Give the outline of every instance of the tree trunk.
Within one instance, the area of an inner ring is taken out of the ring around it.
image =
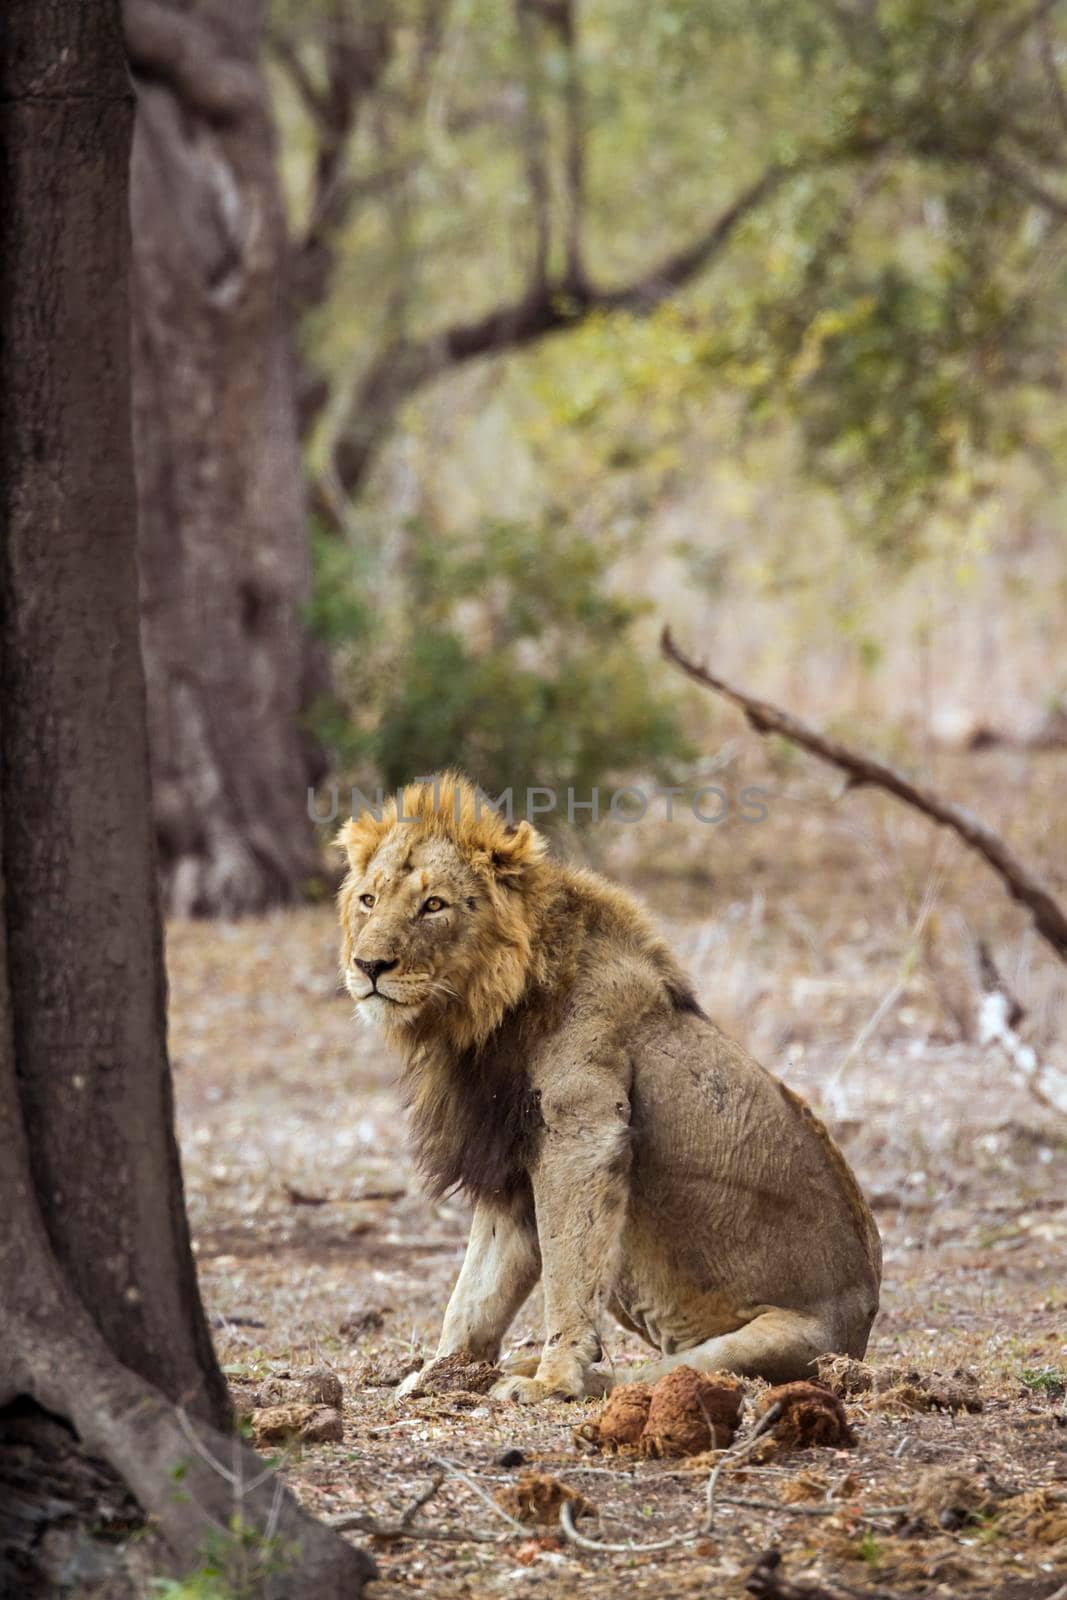
[[[166,908],[180,914],[238,914],[296,900],[320,869],[305,797],[322,773],[300,719],[324,672],[303,628],[310,569],[288,333],[285,224],[266,86],[258,62],[261,0],[196,0],[176,8],[153,0],[125,0],[126,33],[138,94],[132,173],[134,434],[138,485],[142,629],[159,864]]]
[[[165,1046],[164,975],[150,813],[145,688],[138,642],[134,488],[130,437],[128,167],[133,111],[116,0],[7,0],[0,78],[0,392],[0,499],[4,536],[0,589],[0,1273],[0,1449],[15,1440],[22,1462],[37,1440],[54,1482],[57,1424],[70,1423],[84,1452],[101,1457],[127,1483],[183,1567],[195,1566],[208,1540],[238,1514],[270,1554],[257,1595],[356,1595],[371,1564],[262,1481],[262,1464],[223,1434],[229,1407],[206,1327],[189,1246]],[[20,1556],[0,1554],[0,1594],[33,1594],[36,1580]],[[34,1507],[32,1484],[19,1503]]]

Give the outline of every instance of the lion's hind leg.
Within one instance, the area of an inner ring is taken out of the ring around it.
[[[642,1367],[634,1376],[639,1381],[652,1382],[679,1365],[688,1365],[702,1372],[730,1372],[740,1376],[759,1377],[775,1383],[813,1377],[815,1359],[835,1349],[831,1320],[816,1314],[780,1308],[768,1308],[738,1329]]]

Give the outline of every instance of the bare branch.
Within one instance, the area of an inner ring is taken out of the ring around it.
[[[1035,4],[1010,21],[1001,33],[992,40],[986,53],[996,56],[1001,56],[1023,38],[1035,25],[1040,29],[1045,29],[1052,12],[1061,4],[1063,0],[1036,0]]]
[[[688,283],[720,253],[740,224],[783,186],[787,180],[805,168],[803,163],[789,165],[771,164],[758,179],[742,191],[732,203],[688,246],[663,258],[654,268],[626,286],[593,294],[596,309],[625,310],[641,313],[653,310],[672,294]]]
[[[516,1534],[525,1537],[532,1531],[509,1513],[472,1477],[455,1463],[447,1459],[435,1456],[431,1458],[434,1464],[453,1474],[477,1495],[493,1513],[507,1523]]]
[[[869,786],[884,790],[953,832],[992,868],[1013,898],[1028,910],[1038,931],[1061,960],[1067,961],[1067,915],[1051,892],[1014,853],[1000,835],[965,808],[942,797],[929,788],[913,783],[895,768],[815,730],[796,717],[725,682],[685,655],[675,644],[668,629],[664,630],[661,643],[662,653],[692,679],[728,699],[743,711],[750,725],[761,734],[775,733],[847,774],[850,787]]]
[[[548,138],[541,100],[532,0],[516,0],[516,20],[521,43],[525,81],[523,107],[523,136],[525,163],[534,219],[535,237],[534,255],[530,275],[531,293],[540,293],[547,282],[551,240],[551,212],[548,161]]]
[[[378,86],[393,54],[394,32],[384,13],[354,14],[343,0],[334,0],[324,47],[326,79],[324,88],[316,87],[295,45],[277,33],[270,38],[274,54],[289,75],[313,121],[318,136],[309,220],[303,236],[292,250],[292,292],[297,316],[322,303],[328,293],[336,257],[337,239],[348,218],[354,197],[366,189],[350,178],[347,169],[348,145],[366,99]],[[321,391],[310,380],[302,383],[301,412],[310,426]]]
[[[553,17],[566,55],[567,69],[564,96],[566,127],[564,170],[566,197],[565,241],[565,280],[572,287],[584,284],[585,274],[582,241],[585,195],[585,111],[583,86],[580,68],[575,10],[575,0],[559,0]]]
[[[276,62],[284,71],[309,116],[317,123],[325,123],[329,114],[329,107],[326,95],[314,82],[296,46],[291,39],[276,30],[270,30],[266,35],[266,42]]]
[[[1012,158],[996,151],[962,152],[959,158],[948,155],[949,160],[959,159],[975,165],[982,166],[1060,221],[1067,220],[1067,198],[1062,197],[1046,186],[1025,167]]]
[[[529,1530],[503,1510],[477,1482],[452,1462],[434,1457],[434,1463],[442,1468],[402,1512],[396,1522],[384,1523],[372,1515],[364,1512],[344,1512],[325,1519],[328,1525],[338,1531],[358,1530],[386,1540],[404,1539],[451,1543],[499,1543],[516,1536],[527,1536]],[[452,1473],[476,1493],[494,1513],[510,1525],[511,1533],[496,1535],[477,1530],[421,1527],[413,1523],[418,1511],[434,1497],[445,1481],[446,1473]]]
[[[788,1516],[841,1516],[843,1512],[859,1521],[881,1520],[907,1515],[910,1509],[907,1505],[894,1505],[866,1508],[838,1500],[816,1505],[793,1503],[743,1496],[721,1496],[718,1503],[734,1507],[771,1511]]]
[[[798,169],[773,165],[730,204],[689,247],[666,256],[653,269],[618,289],[550,282],[474,320],[456,323],[423,340],[397,339],[382,349],[355,392],[347,423],[334,447],[336,481],[350,495],[359,484],[398,407],[412,394],[447,370],[485,356],[524,347],[555,332],[576,327],[597,311],[625,311],[645,316],[690,281],[726,246],[738,226]]]
[[[325,1524],[337,1532],[358,1531],[383,1540],[403,1539],[445,1543],[476,1543],[499,1544],[508,1540],[509,1535],[497,1535],[475,1530],[439,1528],[424,1528],[399,1522],[385,1524],[366,1512],[346,1512],[323,1519]]]
[[[1046,78],[1061,127],[1067,134],[1067,92],[1055,57],[1051,32],[1047,17],[1041,20],[1039,35],[1039,53],[1043,71]]]
[[[405,1528],[409,1526],[419,1510],[428,1503],[434,1497],[444,1481],[445,1473],[437,1473],[429,1481],[425,1488],[416,1495],[402,1512],[399,1521],[399,1526]]]

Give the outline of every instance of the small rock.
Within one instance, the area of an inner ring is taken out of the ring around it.
[[[269,1407],[255,1411],[252,1416],[253,1435],[257,1447],[286,1442],[315,1443],[343,1442],[343,1422],[340,1410],[333,1407],[301,1404],[289,1404]]]
[[[342,1405],[343,1394],[341,1380],[333,1370],[324,1366],[317,1366],[294,1372],[272,1374],[260,1384],[253,1398],[253,1405],[260,1408],[299,1404],[307,1406],[324,1406],[338,1408]]]
[[[514,1485],[508,1485],[498,1491],[495,1497],[497,1504],[511,1516],[524,1523],[557,1524],[562,1506],[569,1502],[574,1518],[593,1512],[595,1508],[582,1494],[551,1476],[546,1474],[530,1472],[522,1475]]]

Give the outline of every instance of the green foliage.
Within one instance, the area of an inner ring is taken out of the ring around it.
[[[943,509],[962,522],[987,491],[991,464],[1020,449],[1048,450],[1049,429],[1034,395],[1061,387],[1067,142],[1066,25],[1056,10],[1014,0],[882,0],[878,6],[798,0],[666,0],[651,11],[632,0],[591,0],[580,8],[574,61],[547,19],[524,31],[511,8],[475,0],[426,35],[425,9],[405,2],[375,15],[391,29],[387,67],[348,143],[348,173],[362,198],[339,239],[335,296],[304,329],[309,353],[343,393],[385,340],[469,321],[523,293],[536,234],[530,142],[534,117],[550,174],[550,267],[559,268],[561,187],[570,89],[580,83],[585,180],[581,219],[586,269],[598,284],[624,281],[695,238],[770,162],[785,163],[794,175],[745,222],[645,336],[628,333],[617,315],[561,341],[570,351],[546,361],[558,384],[546,457],[573,453],[662,493],[692,416],[724,393],[745,399],[750,436],[783,426],[797,429],[805,475],[835,490],[856,528],[878,548],[913,556],[932,513]],[[328,7],[273,0],[275,22],[296,41],[312,79],[321,86],[329,57]],[[294,215],[306,204],[314,162],[314,131],[290,92],[278,96]],[[541,352],[524,369],[536,392]]]
[[[1024,1386],[1033,1391],[1047,1394],[1053,1397],[1061,1397],[1067,1389],[1067,1372],[1054,1368],[1026,1368],[1020,1374],[1020,1380]]]
[[[872,1531],[868,1529],[864,1533],[858,1545],[858,1553],[860,1557],[872,1570],[877,1568],[881,1563],[883,1552],[883,1548]]]
[[[153,1580],[153,1591],[164,1600],[237,1600],[234,1591],[214,1572],[205,1570],[180,1580],[158,1579]]]
[[[331,744],[342,767],[370,763],[390,787],[415,775],[457,763],[490,790],[545,785],[586,797],[590,787],[638,770],[667,776],[694,754],[681,731],[678,702],[633,636],[646,606],[614,591],[608,581],[620,544],[606,537],[595,543],[576,534],[561,517],[535,522],[492,522],[459,536],[445,536],[417,523],[408,528],[402,555],[402,593],[392,610],[369,602],[360,553],[352,553],[346,578],[341,544],[318,569],[318,588],[329,582],[331,594],[316,601],[312,616],[339,630],[349,607],[349,646],[338,701],[318,709],[317,731]]]
[[[277,1537],[267,1537],[246,1521],[239,1510],[234,1510],[226,1530],[211,1534],[205,1549],[202,1565],[195,1571],[179,1579],[157,1578],[152,1581],[152,1590],[164,1600],[254,1600],[262,1591],[264,1580],[282,1571],[296,1552],[290,1547],[285,1547]]]
[[[797,424],[810,469],[851,499],[857,518],[887,547],[912,538],[933,506],[955,494],[967,498],[979,488],[975,465],[992,454],[1005,454],[1021,442],[1018,425],[994,384],[999,352],[1019,311],[1005,304],[990,281],[977,289],[962,257],[934,281],[910,274],[893,262],[872,273],[843,276],[817,312],[801,319],[792,307],[766,306],[754,322],[754,344],[766,354],[763,369],[749,393],[757,411],[788,408]]]
[[[573,780],[606,764],[669,760],[670,736],[640,672],[600,614],[588,625],[530,593],[531,631],[494,594],[523,588],[501,543],[550,545],[551,508],[566,505],[573,535],[601,553],[640,533],[662,558],[655,591],[680,628],[727,618],[747,667],[836,650],[835,693],[873,711],[900,658],[888,636],[927,576],[929,596],[915,611],[915,629],[946,615],[941,600],[973,615],[999,553],[1025,538],[1041,559],[1021,561],[996,592],[1018,614],[1027,605],[1052,639],[1067,443],[1061,395],[1067,296],[1067,13],[1025,0],[662,0],[588,0],[573,9],[573,50],[554,6],[371,4],[271,0],[273,25],[302,61],[305,85],[269,50],[294,236],[321,214],[335,262],[328,293],[298,329],[303,356],[330,393],[308,446],[309,475],[327,505],[346,506],[347,538],[318,541],[314,624],[336,658],[340,695],[316,710],[315,725],[346,765],[372,780],[460,758],[485,775]],[[671,295],[609,296],[701,239],[772,166],[785,174]],[[348,17],[368,69],[378,29],[387,35],[380,78],[361,76],[339,170],[315,193],[336,153],[321,113],[346,77],[338,30]],[[569,330],[512,344],[507,309],[537,298],[536,262],[577,311]],[[645,583],[652,558],[580,583],[616,598]],[[500,352],[466,364],[461,357],[483,317],[496,329]],[[345,476],[365,439],[383,444],[367,477]],[[650,662],[654,629],[637,622],[623,632]],[[564,273],[572,245],[600,301]],[[434,379],[411,394],[389,380],[406,370]],[[489,621],[502,630],[503,654],[494,660]],[[472,560],[484,531],[486,567]]]

